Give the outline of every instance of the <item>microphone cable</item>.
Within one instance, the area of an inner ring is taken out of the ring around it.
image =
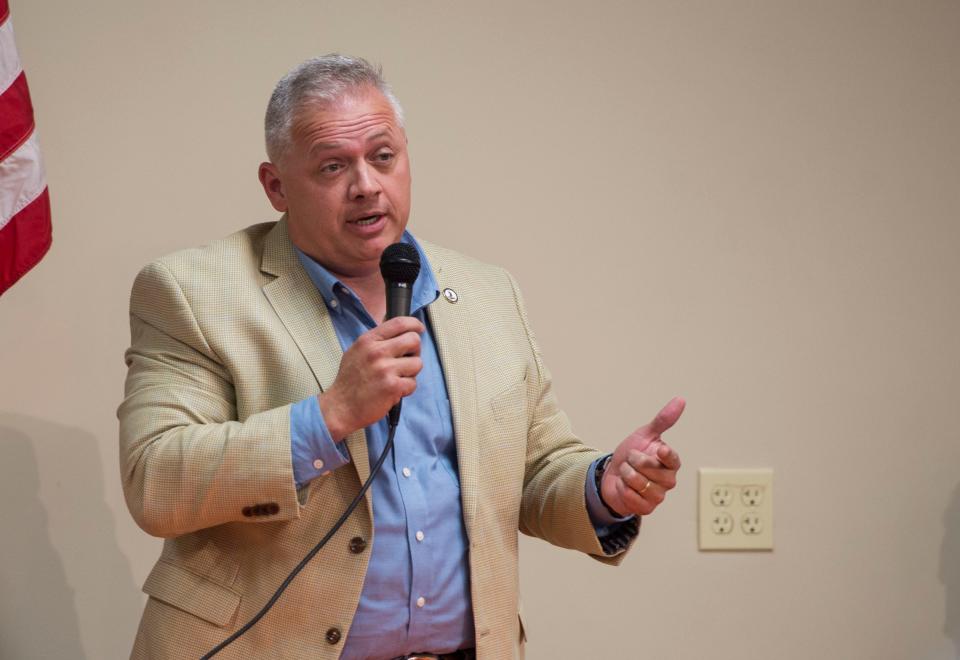
[[[267,602],[248,622],[222,642],[202,656],[200,660],[208,660],[214,656],[249,630],[270,610],[290,584],[327,542],[342,526],[360,503],[393,447],[395,433],[399,419],[399,413],[395,422],[393,413],[390,417],[388,438],[384,449],[378,458],[367,479],[356,496],[341,516],[327,533],[305,556],[300,562],[289,574]]]
[[[249,630],[269,611],[293,580],[346,521],[363,498],[393,447],[395,432],[399,422],[402,399],[390,409],[388,417],[389,432],[385,447],[359,492],[335,524],[290,573],[267,602],[251,620],[202,657],[201,660],[208,660]],[[400,242],[388,246],[381,255],[380,270],[385,282],[387,315],[386,319],[409,315],[413,285],[419,274],[421,265],[419,254],[414,246]]]

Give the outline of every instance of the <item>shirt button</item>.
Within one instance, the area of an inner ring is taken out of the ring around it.
[[[317,459],[313,461],[313,467],[318,470],[319,470],[323,469],[324,465],[324,463],[321,459]]]
[[[425,536],[423,531],[417,531],[415,535],[418,542],[422,542],[423,541]]]
[[[421,597],[418,598],[416,602],[417,606],[421,608],[424,607],[424,606],[426,602],[425,598],[421,596]]]
[[[407,467],[402,468],[402,473],[404,477],[408,478],[410,477],[412,473],[410,469]]]
[[[335,298],[331,298],[330,302],[330,306],[334,308],[338,307],[338,302]]]

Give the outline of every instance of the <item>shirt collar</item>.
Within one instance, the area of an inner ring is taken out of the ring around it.
[[[431,303],[439,296],[438,286],[428,259],[422,248],[410,232],[405,230],[400,241],[414,246],[419,256],[421,267],[419,276],[414,283],[411,302],[411,315]],[[339,312],[341,308],[340,304],[332,301],[337,301],[336,290],[350,291],[347,287],[327,269],[295,246],[294,247],[298,258],[321,295],[328,307]]]

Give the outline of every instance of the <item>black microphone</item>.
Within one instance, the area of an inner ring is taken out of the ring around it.
[[[413,285],[419,274],[421,265],[419,255],[415,247],[405,243],[396,243],[389,246],[383,251],[380,261],[380,270],[386,286],[386,320],[399,316],[409,316],[411,304]],[[389,413],[389,423],[393,428],[398,424],[402,400],[392,407]]]

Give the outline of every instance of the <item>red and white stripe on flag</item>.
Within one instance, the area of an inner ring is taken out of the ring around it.
[[[34,124],[33,109],[26,80],[15,45],[8,0],[0,0],[0,295],[40,261],[50,247],[52,236],[51,228],[49,195]]]

